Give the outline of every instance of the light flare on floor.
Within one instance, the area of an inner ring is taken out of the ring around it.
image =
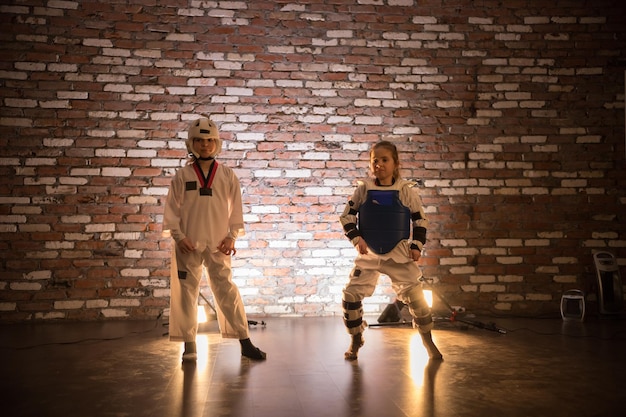
[[[429,362],[429,356],[422,342],[420,334],[416,331],[410,340],[409,351],[409,374],[417,389],[418,388],[424,386],[424,379],[425,369]]]
[[[195,365],[195,369],[198,370],[206,369],[209,363],[209,334],[204,334],[198,333],[196,337],[196,343],[197,359]],[[181,343],[180,356],[181,358],[184,351],[184,345],[185,344]]]

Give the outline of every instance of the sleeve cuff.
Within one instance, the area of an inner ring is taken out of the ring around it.
[[[417,250],[421,252],[422,248],[415,243],[416,242],[411,242],[410,245],[410,249],[413,250]]]

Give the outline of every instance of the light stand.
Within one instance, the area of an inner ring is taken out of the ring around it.
[[[422,276],[419,280],[422,284],[423,287],[426,287],[440,300],[450,313],[449,317],[442,319],[447,322],[458,322],[473,326],[477,328],[493,331],[503,334],[506,334],[506,330],[498,327],[493,323],[486,323],[476,320],[470,320],[463,317],[459,317],[458,311],[451,306],[441,293],[434,288],[432,284],[432,279],[428,279]],[[368,327],[379,327],[402,326],[412,326],[412,320],[403,320],[395,322],[388,322],[368,324]],[[399,304],[399,301],[394,302]]]
[[[213,311],[216,315],[217,317],[217,312],[215,308],[210,302],[202,293],[200,290],[199,294],[200,296],[204,301]],[[266,326],[266,323],[263,321],[259,322],[254,320],[247,320],[248,325],[251,326],[261,324],[262,326]]]

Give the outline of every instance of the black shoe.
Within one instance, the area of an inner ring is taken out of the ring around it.
[[[260,350],[260,349],[253,345],[249,338],[240,340],[242,356],[246,357],[253,360],[266,360],[266,353]]]
[[[242,356],[246,357],[253,360],[260,360],[258,361],[266,360],[267,355],[257,347],[253,347],[252,349],[248,349],[242,350]]]

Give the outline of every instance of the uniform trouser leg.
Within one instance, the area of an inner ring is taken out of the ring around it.
[[[389,276],[392,282],[392,286],[397,295],[399,300],[408,305],[411,314],[413,318],[414,325],[422,333],[427,333],[432,330],[433,324],[431,310],[426,301],[419,280],[422,275],[421,270],[414,261],[406,263],[397,263],[392,260],[386,260],[381,267],[381,272]]]
[[[216,252],[204,251],[203,256],[209,277],[209,282],[215,301],[219,324],[222,337],[228,338],[245,339],[249,337],[249,331],[247,317],[242,299],[238,288],[232,280],[231,257],[220,252]]]
[[[413,323],[420,333],[429,333],[434,327],[431,310],[424,297],[423,292],[420,287],[414,287],[404,295],[403,300],[408,306],[413,319]]]
[[[355,335],[363,332],[367,325],[363,318],[362,300],[372,295],[375,289],[380,274],[376,269],[378,266],[378,260],[372,257],[360,256],[355,261],[355,265],[350,274],[349,281],[343,290],[342,305],[344,316],[344,323],[349,334]]]
[[[432,318],[431,310],[426,301],[419,280],[421,277],[421,271],[415,262],[397,264],[394,260],[389,260],[384,265],[380,272],[389,275],[392,281],[392,285],[400,300],[408,305],[411,314],[413,318],[413,324],[419,331],[424,345],[430,358],[435,360],[442,359],[442,355],[433,341],[431,331],[434,326]]]
[[[171,268],[170,293],[170,307],[169,330],[170,340],[174,341],[191,342],[195,341],[197,333],[197,314],[199,290],[199,285],[202,274],[202,257],[197,253],[184,254],[178,250],[178,248],[175,244],[172,251]]]

